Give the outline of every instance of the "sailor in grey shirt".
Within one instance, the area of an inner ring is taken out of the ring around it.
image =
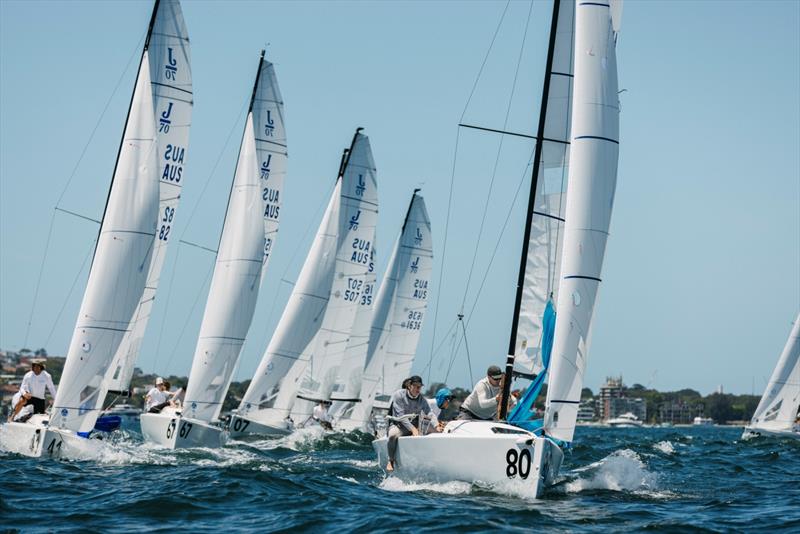
[[[390,406],[390,416],[397,418],[413,414],[417,416],[417,424],[419,421],[419,415],[423,413],[430,414],[430,407],[425,397],[421,395],[422,381],[421,377],[415,375],[408,379],[407,389],[400,389],[393,394]],[[399,436],[419,436],[419,429],[411,422],[410,418],[393,420],[388,431],[388,455],[387,472],[393,472]]]
[[[503,374],[500,368],[493,365],[488,368],[486,377],[477,382],[469,396],[464,401],[460,408],[459,420],[492,420],[496,415],[499,402],[499,396],[501,392],[501,381]]]

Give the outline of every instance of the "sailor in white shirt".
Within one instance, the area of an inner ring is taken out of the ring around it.
[[[163,379],[160,377],[156,377],[155,386],[149,391],[145,397],[145,412],[158,413],[161,409],[158,407],[168,402],[169,396],[165,389],[165,385]],[[152,409],[156,409],[155,412],[151,412]]]
[[[328,401],[320,401],[314,408],[312,413],[312,417],[319,425],[328,430],[332,430],[331,417],[328,412],[328,408],[331,403]]]
[[[25,374],[22,380],[19,391],[20,395],[20,399],[16,404],[9,420],[15,419],[23,407],[27,405],[32,405],[34,413],[39,414],[45,413],[45,401],[46,391],[49,391],[53,399],[56,394],[56,389],[51,376],[45,369],[45,363],[40,360],[34,360],[31,364],[31,371]]]

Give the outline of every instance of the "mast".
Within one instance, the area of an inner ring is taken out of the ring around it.
[[[139,64],[137,68],[137,74],[134,82],[134,86],[129,103],[129,106],[119,143],[117,155],[108,190],[107,197],[104,207],[103,215],[100,220],[100,227],[98,230],[98,235],[97,242],[99,242],[99,237],[103,227],[102,223],[105,219],[109,201],[122,149],[135,94],[141,68],[145,54],[149,47],[153,29],[155,23],[160,2],[160,0],[155,0],[154,7],[151,16]],[[95,244],[95,248],[90,266],[90,271],[94,261],[97,249]]]
[[[526,266],[532,222],[532,215],[535,208],[535,201],[543,142],[548,98],[552,71],[559,11],[561,0],[554,0],[544,81],[533,163],[531,185],[526,216],[517,286],[514,306],[505,374],[499,412],[499,420],[507,419],[508,407],[515,356],[516,341],[519,319],[519,315],[523,293]]]

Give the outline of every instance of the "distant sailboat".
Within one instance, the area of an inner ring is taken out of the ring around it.
[[[570,77],[553,68],[571,49],[570,43],[557,39],[575,18],[575,50],[569,168],[561,270],[548,393],[548,405],[543,428],[534,432],[506,423],[510,384],[520,343],[513,327],[498,421],[451,421],[443,432],[422,437],[400,437],[394,475],[405,479],[442,481],[451,480],[496,484],[517,478],[530,481],[535,497],[554,482],[563,458],[561,447],[571,442],[580,394],[589,326],[603,258],[614,193],[618,152],[618,104],[615,47],[620,11],[606,2],[579,0],[574,3],[564,0],[554,2],[542,110],[549,113],[548,89],[560,94],[552,81],[556,76]],[[537,173],[535,171],[529,203],[514,321],[521,306],[523,286],[529,282],[526,273],[528,243],[532,239],[531,218],[536,210],[535,194]],[[536,166],[545,161],[546,121],[542,115],[538,125]],[[387,461],[387,439],[381,438],[372,442],[382,465]],[[592,282],[590,287],[573,287],[576,281]],[[574,406],[574,410],[561,413],[561,406]],[[571,369],[565,365],[566,361],[574,362]]]
[[[426,315],[433,261],[431,225],[423,197],[415,190],[389,261],[388,267],[378,292],[371,324],[366,320],[368,336],[362,336],[354,349],[347,368],[342,368],[343,390],[332,395],[333,404],[329,412],[335,421],[335,427],[345,430],[359,429],[371,431],[370,424],[375,412],[385,416],[390,395],[399,388],[403,379],[409,375]]]
[[[786,344],[774,370],[764,393],[750,423],[745,429],[742,438],[748,438],[765,435],[800,439],[800,313],[796,319]]]
[[[178,408],[167,407],[157,414],[141,414],[141,428],[145,439],[170,448],[193,447],[218,447],[224,444],[225,436],[221,427],[212,424],[219,415],[244,341],[251,324],[262,279],[277,235],[282,191],[287,159],[283,105],[272,63],[265,60],[262,50],[251,98],[218,250],[215,267],[183,406]]]
[[[5,428],[10,442],[20,445],[20,452],[29,456],[53,455],[70,455],[86,451],[89,446],[87,438],[92,430],[110,386],[109,371],[119,348],[135,327],[136,314],[147,288],[158,240],[166,241],[166,229],[161,235],[157,221],[164,221],[160,229],[169,228],[173,208],[160,209],[160,189],[164,181],[179,182],[182,176],[188,131],[177,138],[181,144],[165,143],[164,135],[172,128],[172,121],[176,119],[178,129],[188,130],[191,106],[191,82],[188,39],[178,0],[157,0],[154,6],[100,230],[87,285],[51,414],[35,415],[25,423],[8,423]],[[189,99],[180,105],[174,98]]]
[[[329,401],[361,300],[367,290],[377,216],[376,172],[368,138],[358,129],[343,157],[335,188],[312,246],[286,307],[253,379],[230,423],[231,436],[247,433],[274,435],[286,434],[310,419],[314,402]]]

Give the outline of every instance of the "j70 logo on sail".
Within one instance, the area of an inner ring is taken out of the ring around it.
[[[356,230],[358,229],[360,216],[361,211],[359,209],[358,211],[355,215],[350,218],[349,225],[349,229],[352,230]]]
[[[363,195],[366,189],[366,185],[362,174],[358,174],[358,182],[355,189],[355,192],[357,196],[362,196],[363,198]]]
[[[261,166],[261,179],[269,179],[271,168],[270,170],[271,158],[272,154],[268,154],[267,159],[263,162]]]
[[[423,236],[419,228],[420,227],[416,228],[416,235],[414,239],[415,244],[417,245],[421,245],[423,240]]]
[[[173,56],[173,48],[168,48],[168,56],[167,63],[165,66],[165,79],[175,81],[177,76],[177,60]]]
[[[173,103],[169,102],[166,110],[162,111],[159,121],[159,131],[164,133],[168,133],[170,128],[171,122],[170,116],[173,107]]]
[[[410,268],[410,272],[412,273],[416,273],[418,272],[419,262],[420,258],[418,256],[411,264]]]
[[[267,122],[264,129],[265,132],[265,136],[270,137],[274,136],[274,121],[271,117],[271,110],[267,110]]]

